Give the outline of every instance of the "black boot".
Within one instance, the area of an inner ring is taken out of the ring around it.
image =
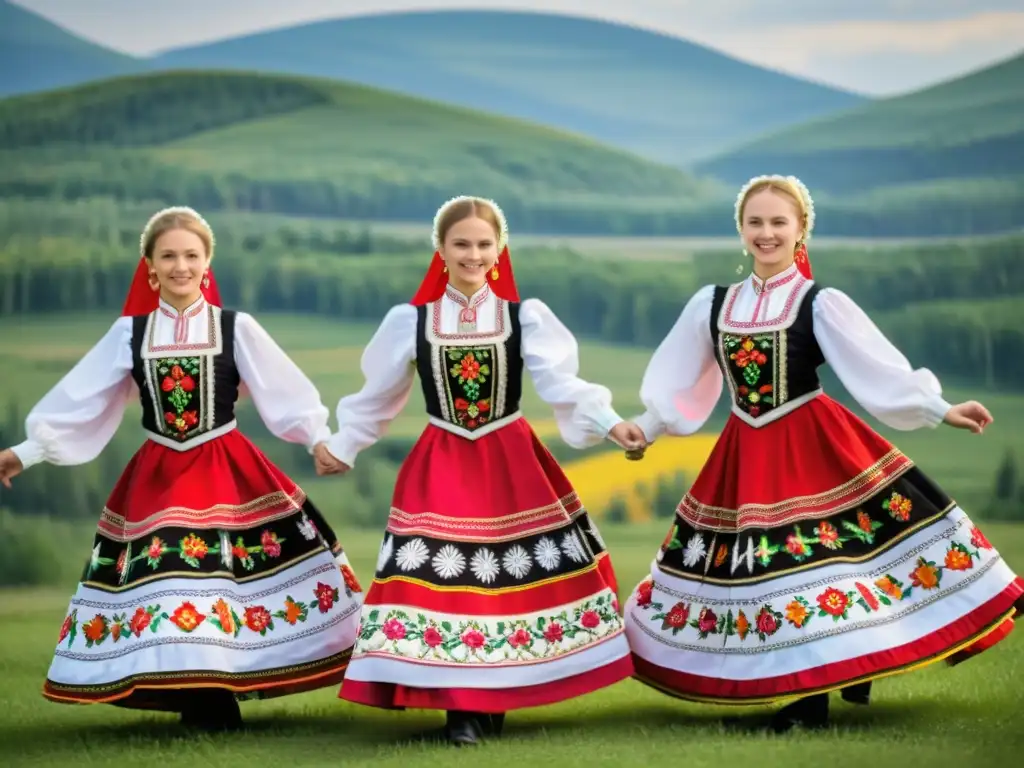
[[[841,695],[842,699],[850,703],[861,705],[868,705],[870,702],[870,695],[873,682],[870,681],[850,686],[841,690]]]
[[[222,689],[207,689],[189,693],[182,707],[181,722],[184,727],[207,731],[232,731],[242,728],[242,719],[238,704],[232,692]]]
[[[505,713],[490,714],[482,713],[476,716],[484,736],[500,737],[502,732],[505,719]]]
[[[477,745],[483,735],[483,730],[477,713],[458,711],[447,711],[446,735],[450,743],[459,746]]]
[[[827,725],[829,712],[829,700],[828,693],[809,696],[799,700],[781,709],[772,719],[771,725],[774,732],[779,733],[784,733],[798,726],[811,729],[823,728]]]

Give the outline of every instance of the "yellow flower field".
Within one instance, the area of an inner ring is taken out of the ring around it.
[[[628,461],[620,450],[599,453],[567,464],[564,469],[589,511],[597,518],[601,517],[608,504],[618,496],[625,501],[628,521],[633,522],[649,521],[655,516],[650,503],[645,498],[645,488],[648,496],[661,477],[683,472],[691,483],[706,460],[717,440],[718,435],[701,433],[683,438],[662,438],[649,447],[643,459],[639,461]]]

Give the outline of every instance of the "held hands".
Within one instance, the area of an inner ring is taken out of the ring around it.
[[[947,424],[953,427],[969,430],[974,433],[981,434],[986,426],[994,421],[989,411],[981,404],[975,401],[968,401],[953,406],[948,410],[943,420]]]
[[[0,451],[0,483],[8,489],[12,489],[11,479],[20,474],[24,468],[21,461],[18,457],[10,448]]]
[[[611,429],[608,436],[611,440],[626,450],[626,458],[633,460],[641,459],[647,446],[646,436],[638,425],[624,420]]]
[[[348,472],[352,467],[342,462],[332,455],[328,450],[325,442],[321,442],[314,447],[313,452],[315,469],[318,476],[341,474]]]

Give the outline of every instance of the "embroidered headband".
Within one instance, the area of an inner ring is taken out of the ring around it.
[[[145,257],[145,247],[153,228],[160,219],[170,215],[182,215],[191,217],[198,221],[209,233],[210,241],[210,250],[209,257],[212,258],[215,245],[215,239],[212,227],[197,211],[190,207],[184,206],[174,206],[160,210],[149,219],[140,237],[140,255]]]
[[[810,239],[815,221],[815,212],[813,199],[807,187],[796,176],[768,175],[762,175],[750,179],[740,190],[736,199],[734,216],[738,232],[742,233],[741,209],[746,197],[752,188],[764,182],[780,182],[791,186],[800,197],[806,212],[806,226],[803,239],[804,243]]]
[[[496,247],[500,253],[507,245],[509,240],[509,231],[506,218],[502,210],[494,201],[484,198],[469,196],[459,196],[449,200],[440,207],[434,217],[432,236],[432,244],[435,250],[440,249],[443,244],[440,240],[439,226],[444,216],[451,206],[466,201],[485,204],[491,207],[497,217],[499,226],[499,241]]]

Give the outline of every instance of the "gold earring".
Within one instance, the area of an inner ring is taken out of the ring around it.
[[[210,282],[208,274],[206,276],[205,274],[203,279],[202,284],[204,288],[209,288]]]
[[[494,280],[498,280],[499,276],[499,274],[497,266],[495,265],[492,269],[490,275],[493,281]]]
[[[447,273],[448,271],[448,269],[446,265],[443,268],[443,273]]]

